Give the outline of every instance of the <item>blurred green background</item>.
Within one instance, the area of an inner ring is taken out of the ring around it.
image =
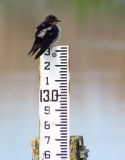
[[[85,141],[85,145],[90,149],[89,160],[104,160],[106,159],[115,160],[119,159],[124,160],[125,158],[124,152],[125,144],[124,136],[125,138],[125,97],[125,0],[34,0],[10,0],[0,0],[0,84],[0,141],[1,139],[0,147],[1,159],[5,160],[10,159],[27,160],[31,160],[31,151],[30,140],[38,135],[39,131],[38,106],[38,93],[39,83],[38,76],[39,72],[38,67],[38,61],[28,57],[27,54],[31,47],[34,40],[34,32],[36,27],[42,22],[44,18],[50,14],[56,15],[62,22],[59,24],[62,29],[62,35],[60,41],[55,45],[70,45],[71,85],[71,120],[70,125],[71,135],[83,135]]]

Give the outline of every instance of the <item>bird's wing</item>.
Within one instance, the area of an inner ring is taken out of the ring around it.
[[[47,31],[46,29],[46,32],[43,37],[43,41],[41,45],[41,49],[40,50],[36,56],[35,59],[39,58],[46,50],[48,47],[49,49],[49,47],[56,38],[57,38],[58,34],[58,30],[56,26],[52,26],[50,30],[50,27]]]
[[[44,40],[43,41],[43,42],[40,50],[36,56],[35,55],[35,59],[39,58],[49,47],[51,44],[52,43],[49,43]]]
[[[44,28],[42,24],[38,26],[35,31],[35,38],[37,38],[39,34]]]
[[[51,25],[45,22],[43,22],[36,28],[35,33],[35,38],[39,36],[40,32],[42,32],[42,31],[50,26]]]
[[[28,55],[33,56],[36,51],[40,48],[41,48],[41,46],[43,39],[38,37],[37,37],[34,42],[32,48],[28,54]],[[32,54],[31,55],[31,53],[32,53]]]
[[[59,30],[58,32],[58,30],[57,26],[52,26],[46,29],[46,33],[44,34],[43,39],[46,41],[51,41],[51,42],[57,38]]]

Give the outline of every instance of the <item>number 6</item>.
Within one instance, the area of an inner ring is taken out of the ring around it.
[[[50,151],[45,151],[45,159],[50,159]]]

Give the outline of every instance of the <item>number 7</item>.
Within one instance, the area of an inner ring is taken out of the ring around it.
[[[50,136],[45,136],[45,138],[49,139],[47,140],[47,144],[49,144]]]

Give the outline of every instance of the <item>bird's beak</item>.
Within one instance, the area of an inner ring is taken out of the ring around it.
[[[55,21],[60,22],[62,21],[57,19],[57,20]]]

